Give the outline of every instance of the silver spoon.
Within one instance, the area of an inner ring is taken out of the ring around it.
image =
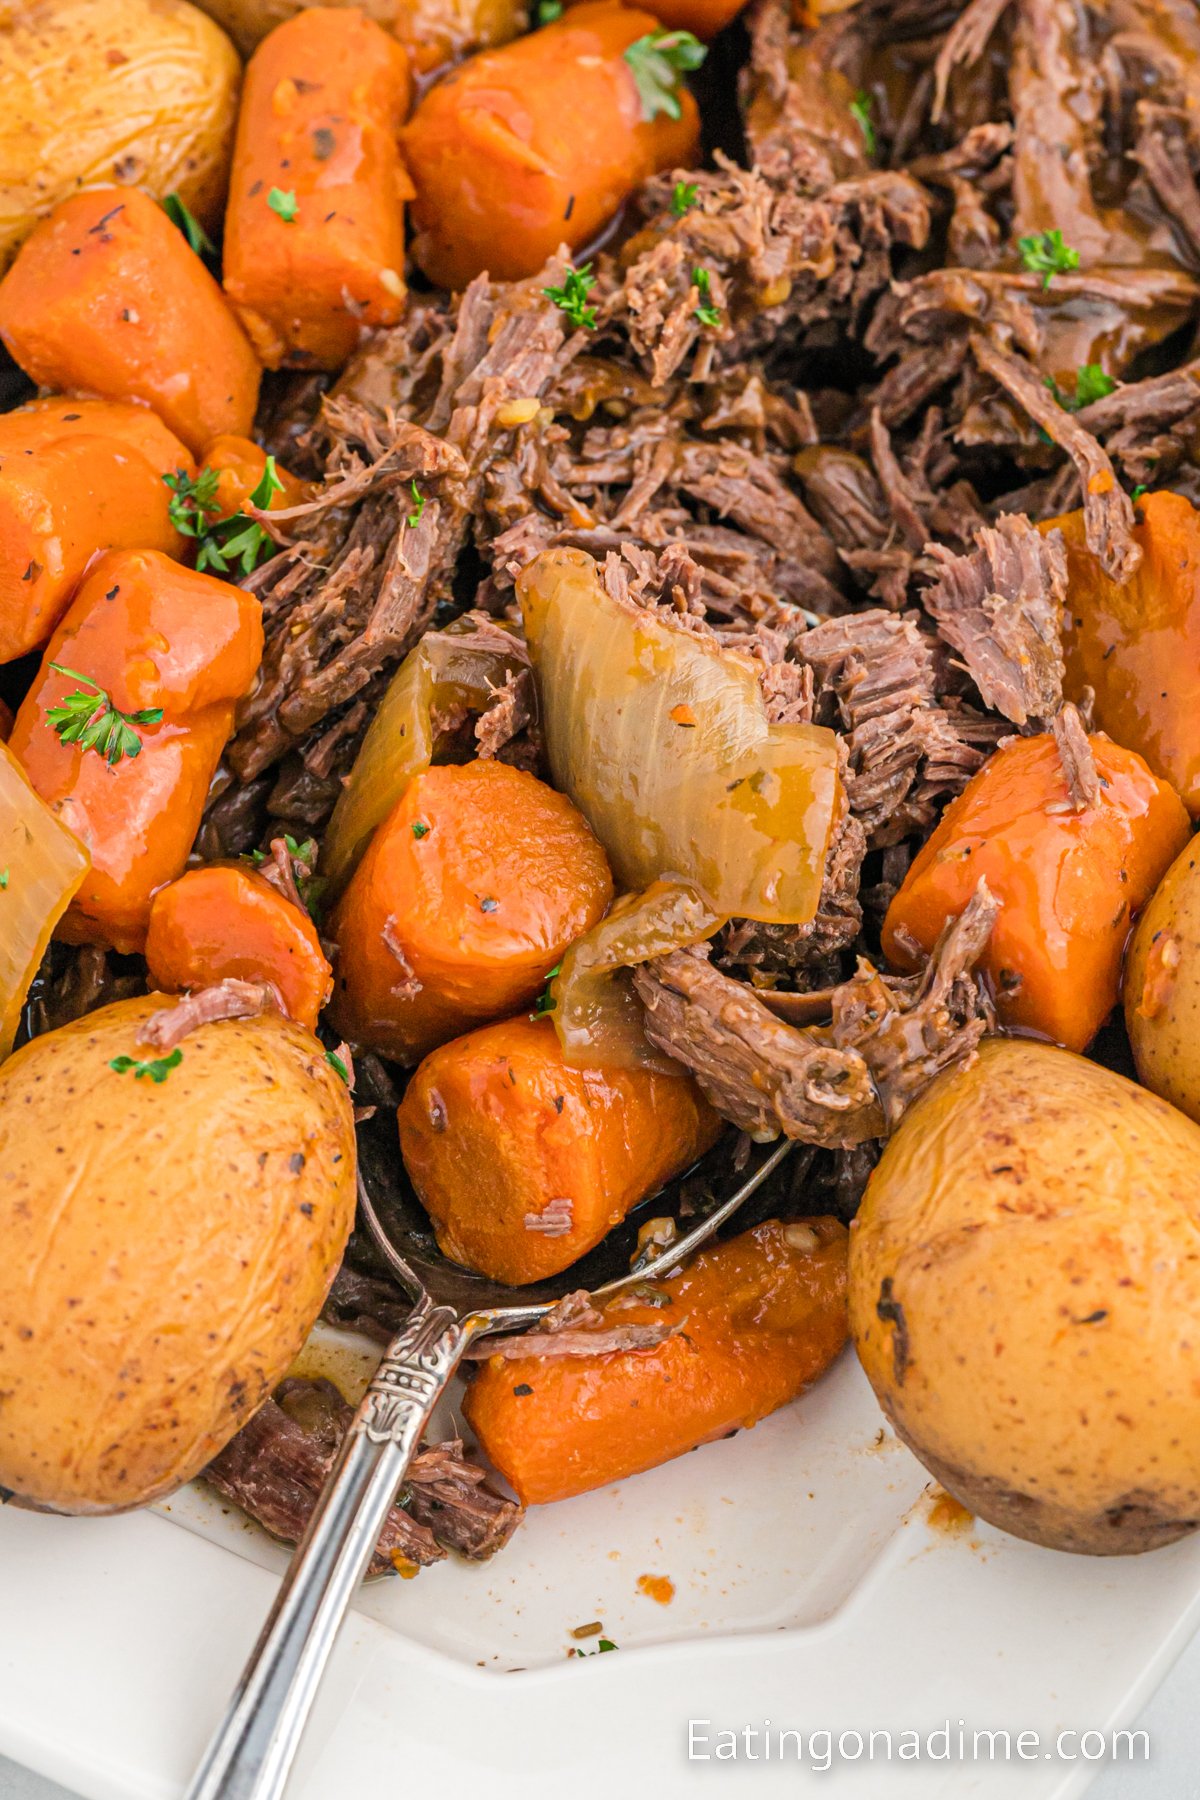
[[[696,1197],[697,1180],[686,1177],[641,1206],[593,1252],[551,1280],[515,1289],[466,1270],[438,1253],[429,1224],[404,1177],[393,1120],[381,1117],[359,1131],[359,1207],[380,1251],[413,1303],[408,1320],[389,1344],[347,1431],[250,1659],[187,1794],[187,1800],[280,1800],[333,1643],[434,1407],[473,1340],[487,1333],[519,1329],[540,1320],[565,1294],[583,1288],[601,1298],[674,1269],[736,1212],[795,1148],[791,1140],[754,1152],[749,1169],[738,1182],[713,1174]],[[686,1181],[689,1217],[699,1216],[656,1262],[636,1256],[638,1216],[682,1214]],[[712,1168],[712,1157],[693,1174]]]

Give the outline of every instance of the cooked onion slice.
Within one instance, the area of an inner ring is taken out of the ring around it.
[[[697,890],[685,884],[658,882],[640,894],[619,898],[607,916],[568,949],[552,986],[553,1018],[567,1064],[577,1066],[647,1067],[671,1074],[682,1074],[680,1065],[650,1044],[643,1031],[643,1010],[628,972],[630,968],[653,957],[703,941],[725,922]]]
[[[11,1052],[25,996],[57,924],[91,866],[89,854],[32,789],[14,755],[0,741],[0,1062]]]
[[[354,871],[375,829],[390,812],[413,778],[431,765],[441,722],[460,718],[464,711],[481,712],[509,676],[527,665],[519,639],[514,637],[511,654],[499,644],[500,626],[481,644],[466,622],[424,636],[398,669],[363,740],[348,783],[337,802],[321,854],[321,875],[329,880],[329,899],[336,898]]]
[[[557,549],[540,555],[518,582],[527,638],[538,679],[549,759],[554,779],[588,818],[624,888],[643,889],[659,878],[680,878],[704,893],[716,914],[776,923],[803,923],[816,913],[830,835],[841,801],[836,738],[827,728],[768,724],[755,665],[709,636],[670,622],[669,615],[615,600],[605,591],[592,558],[581,552]]]

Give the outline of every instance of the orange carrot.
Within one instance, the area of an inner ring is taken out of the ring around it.
[[[243,865],[215,864],[189,871],[156,893],[150,908],[145,953],[151,984],[168,992],[197,989],[231,978],[273,985],[289,1017],[313,1031],[331,987],[331,971],[310,918],[272,884]]]
[[[557,1273],[593,1247],[639,1200],[686,1167],[715,1141],[722,1124],[690,1080],[645,1069],[580,1069],[566,1066],[552,1024],[523,1015],[476,1031],[434,1050],[416,1070],[399,1109],[400,1142],[406,1165],[445,1254],[501,1281],[520,1285]]]
[[[153,892],[182,873],[201,819],[209,784],[232,728],[234,705],[255,680],[264,637],[258,601],[235,586],[176,564],[157,551],[110,552],[95,563],[49,644],[38,675],[18,712],[10,745],[36,791],[90,852],[93,865],[56,934],[67,941],[108,944],[125,953],[142,950]],[[97,722],[110,703],[123,714],[163,712],[161,717],[129,725],[137,744],[111,765],[99,751],[65,740],[47,714],[77,694],[72,710],[76,716],[102,691],[93,716]]]
[[[262,480],[267,464],[267,453],[252,440],[233,434],[223,434],[207,446],[202,459],[201,470],[216,473],[216,507],[207,514],[214,521],[226,519],[239,512]],[[289,472],[275,461],[274,473],[281,486],[270,494],[266,511],[277,510],[304,502],[309,492],[309,484]]]
[[[563,1499],[643,1471],[754,1423],[789,1402],[831,1364],[847,1338],[847,1228],[830,1217],[788,1224],[772,1220],[697,1255],[682,1272],[648,1287],[646,1299],[620,1295],[605,1305],[603,1331],[628,1325],[675,1327],[674,1333],[654,1347],[615,1350],[608,1354],[496,1357],[485,1363],[467,1390],[463,1410],[486,1454],[527,1506]]]
[[[1118,999],[1123,949],[1131,923],[1189,835],[1187,814],[1174,790],[1151,774],[1140,756],[1097,735],[1089,740],[1101,789],[1098,803],[1073,811],[1055,740],[1047,735],[1011,740],[995,752],[946,812],[911,866],[885,917],[883,949],[896,966],[913,969],[932,947],[947,920],[961,913],[982,877],[1003,904],[980,965],[993,979],[998,1016],[1005,1025],[1037,1032],[1075,1050],[1084,1050]]]
[[[265,364],[338,368],[355,347],[365,327],[394,323],[403,311],[405,258],[403,204],[410,191],[395,139],[410,104],[410,75],[406,50],[359,10],[315,6],[286,21],[264,38],[247,68],[233,162],[224,244],[225,287]]]
[[[254,416],[261,372],[257,359],[212,276],[162,209],[141,190],[124,187],[87,190],[62,202],[29,236],[0,285],[0,337],[16,362],[37,382],[58,390],[146,404],[195,452],[223,432],[248,433]]]
[[[499,49],[472,58],[429,90],[401,137],[414,187],[415,260],[432,281],[459,290],[484,269],[495,279],[514,279],[537,272],[562,242],[575,248],[593,239],[633,189],[657,170],[692,163],[699,141],[699,117],[693,97],[681,85],[675,98],[681,116],[647,118],[626,50],[638,40],[662,29],[652,14],[603,1],[576,6],[559,21]]]
[[[374,837],[330,924],[339,951],[332,1019],[345,1037],[403,1062],[414,1062],[429,1049],[481,1021],[503,1015],[533,1001],[568,944],[598,921],[612,898],[612,882],[604,852],[571,802],[524,771],[491,760],[431,768],[413,780]]]
[[[1086,547],[1082,511],[1049,522],[1043,529],[1061,528],[1067,545],[1069,585],[1063,619],[1068,693],[1078,698],[1087,686],[1095,691],[1094,715],[1097,726],[1142,755],[1153,770],[1176,788],[1194,818],[1200,816],[1200,512],[1182,495],[1162,491],[1143,496],[1138,505],[1140,520],[1133,533],[1143,552],[1141,564],[1125,585],[1112,581]]]
[[[0,416],[0,664],[45,644],[92,555],[105,548],[154,548],[178,558],[185,543],[169,521],[170,494],[162,477],[178,469],[194,474],[192,458],[181,442],[146,408],[103,400],[42,399]]]

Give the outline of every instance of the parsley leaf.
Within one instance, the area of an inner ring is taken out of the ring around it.
[[[0,891],[8,890],[10,874],[9,868],[5,867],[0,873]]]
[[[215,246],[199,222],[190,211],[177,192],[172,191],[162,202],[164,211],[185,237],[191,249],[199,255],[215,255]]]
[[[1022,237],[1018,246],[1025,271],[1043,274],[1042,291],[1049,290],[1054,274],[1078,268],[1080,259],[1078,251],[1064,242],[1061,230],[1056,228],[1039,234]]]
[[[873,96],[865,90],[859,89],[851,102],[849,109],[861,131],[867,156],[873,158],[877,151],[877,136],[872,116]]]
[[[325,1050],[325,1060],[345,1084],[349,1087],[349,1074],[346,1063],[341,1056],[331,1050]]]
[[[537,11],[537,23],[541,26],[554,22],[560,18],[563,12],[563,0],[539,0]]]
[[[561,972],[562,965],[561,961],[547,972],[544,989],[536,998],[533,1012],[529,1015],[532,1020],[545,1016],[556,1009],[557,1003],[553,995],[552,986],[554,980]]]
[[[629,45],[623,56],[632,73],[640,99],[643,120],[651,121],[661,112],[676,120],[682,116],[678,90],[683,72],[700,68],[707,55],[707,49],[691,32],[677,30],[648,33]]]
[[[414,838],[418,840],[422,839],[429,834],[430,828],[428,824],[420,820],[415,820],[412,825],[412,834]]]
[[[1053,376],[1046,377],[1044,384],[1051,392],[1058,403],[1065,411],[1076,412],[1114,391],[1116,383],[1098,364],[1086,364],[1077,369],[1074,393],[1070,395],[1064,393]]]
[[[285,223],[290,223],[296,220],[299,210],[298,202],[294,191],[285,191],[273,186],[268,195],[267,203],[271,210]]]
[[[616,1643],[605,1637],[599,1637],[596,1650],[585,1650],[573,1647],[569,1654],[575,1657],[586,1657],[616,1651],[620,1648]]]
[[[407,526],[411,529],[415,528],[421,521],[426,505],[426,497],[422,495],[414,478],[411,482],[411,494],[414,504],[414,510],[408,514],[406,520]]]
[[[52,661],[50,669],[84,683],[91,692],[76,690],[68,694],[60,704],[48,709],[47,719],[64,744],[78,743],[83,751],[94,750],[113,768],[123,757],[134,759],[142,750],[142,741],[133,726],[159,723],[164,715],[161,707],[125,713],[114,707],[108,692],[77,671]]]
[[[195,482],[189,484],[181,472],[163,478],[179,497],[169,510],[178,506],[181,519],[186,519],[185,507],[191,506],[191,524],[173,519],[183,534],[200,538],[196,567],[200,573],[211,569],[225,576],[236,563],[243,576],[250,575],[273,546],[270,536],[260,523],[240,511],[224,519],[214,519],[208,516],[216,511],[217,470],[203,470]],[[261,510],[268,510],[272,495],[284,489],[277,473],[275,457],[267,455],[262,477],[248,497],[248,503]]]
[[[674,187],[671,204],[671,211],[675,217],[682,217],[698,200],[698,184],[679,180]]]
[[[692,280],[699,293],[699,303],[694,310],[694,315],[701,324],[710,327],[718,327],[721,323],[721,312],[713,301],[711,289],[711,275],[707,269],[699,266],[692,269]]]
[[[586,304],[588,294],[595,284],[595,279],[590,272],[592,266],[590,262],[578,269],[569,268],[562,287],[547,287],[541,291],[566,314],[571,323],[577,327],[596,330],[596,309]]]
[[[183,1061],[183,1051],[177,1046],[167,1056],[157,1059],[140,1060],[126,1055],[118,1056],[110,1061],[109,1066],[115,1073],[122,1074],[132,1071],[136,1081],[146,1076],[157,1086],[165,1082],[170,1072]]]
[[[1141,498],[1148,492],[1148,488],[1146,484],[1138,484],[1134,489],[1131,495],[1131,501],[1135,506]]]
[[[168,514],[171,525],[182,535],[194,538],[201,537],[208,528],[210,515],[215,515],[219,508],[217,497],[219,474],[215,468],[203,468],[197,477],[190,477],[183,468],[162,475],[162,480],[174,494],[168,506]]]

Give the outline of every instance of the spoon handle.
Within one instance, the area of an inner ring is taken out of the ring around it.
[[[470,1342],[486,1324],[478,1315],[461,1316],[424,1296],[388,1347],[335,1458],[308,1526],[293,1556],[273,1606],[224,1717],[187,1792],[187,1800],[279,1800],[341,1622],[363,1574],[430,1415]]]

